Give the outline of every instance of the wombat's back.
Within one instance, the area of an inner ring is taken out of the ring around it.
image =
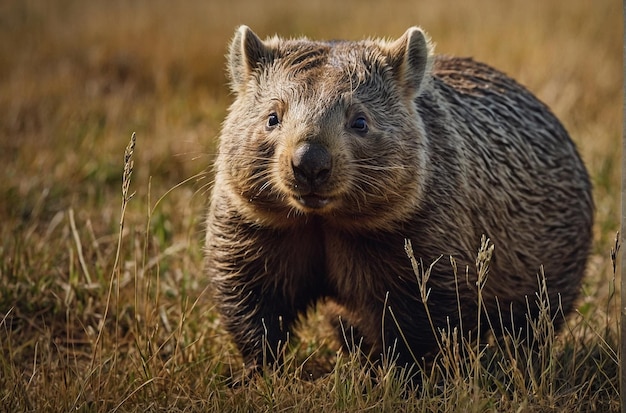
[[[433,209],[444,215],[464,215],[451,219],[465,239],[478,239],[484,233],[496,245],[490,271],[495,280],[486,284],[487,292],[505,302],[507,297],[525,307],[525,295],[532,295],[538,288],[536,275],[543,267],[549,291],[559,292],[550,297],[554,309],[561,305],[566,313],[571,309],[578,293],[592,239],[593,204],[589,177],[575,146],[563,126],[547,107],[521,85],[497,70],[471,59],[439,56],[434,60],[432,87],[417,99],[417,106],[426,127],[426,133],[433,148],[431,163],[438,172],[433,173],[428,186]],[[459,206],[442,210],[436,205],[450,205],[450,197],[460,198]],[[440,237],[441,248],[450,243],[449,233]]]

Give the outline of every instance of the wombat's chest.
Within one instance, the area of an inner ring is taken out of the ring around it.
[[[327,277],[341,302],[345,297],[350,302],[355,297],[365,297],[379,301],[384,300],[385,291],[387,291],[400,280],[413,281],[411,264],[404,248],[405,238],[398,234],[389,234],[380,237],[372,236],[362,236],[330,233],[327,237],[326,259],[327,265]]]
[[[410,260],[405,251],[405,237],[401,234],[352,234],[325,228],[316,228],[301,234],[299,238],[290,236],[285,239],[291,240],[282,244],[283,251],[292,250],[288,255],[293,265],[285,266],[300,269],[287,277],[306,277],[308,285],[325,285],[323,294],[340,300],[347,299],[354,302],[354,296],[359,296],[383,300],[385,292],[400,282],[409,284],[416,283]],[[373,297],[372,294],[376,295],[379,291],[381,297]]]

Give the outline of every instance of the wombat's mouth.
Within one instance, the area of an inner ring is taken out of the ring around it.
[[[309,194],[305,195],[301,195],[295,196],[296,201],[303,206],[307,208],[314,209],[320,209],[324,207],[330,203],[331,199],[327,197],[322,196],[315,194]]]

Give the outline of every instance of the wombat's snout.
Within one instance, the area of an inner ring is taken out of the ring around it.
[[[327,181],[330,175],[332,164],[332,157],[328,150],[320,144],[306,142],[299,145],[294,152],[292,160],[292,167],[295,180],[301,192],[314,192]]]

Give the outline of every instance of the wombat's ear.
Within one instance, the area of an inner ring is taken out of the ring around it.
[[[249,27],[243,25],[238,28],[230,45],[228,60],[228,70],[231,82],[231,89],[236,93],[242,91],[245,84],[254,70],[271,59],[272,52],[264,43]]]
[[[410,27],[399,39],[387,45],[387,57],[395,78],[400,83],[402,90],[406,91],[406,97],[412,99],[418,96],[429,75],[430,69],[430,57],[432,53],[432,47],[429,39],[425,33],[418,27]]]

